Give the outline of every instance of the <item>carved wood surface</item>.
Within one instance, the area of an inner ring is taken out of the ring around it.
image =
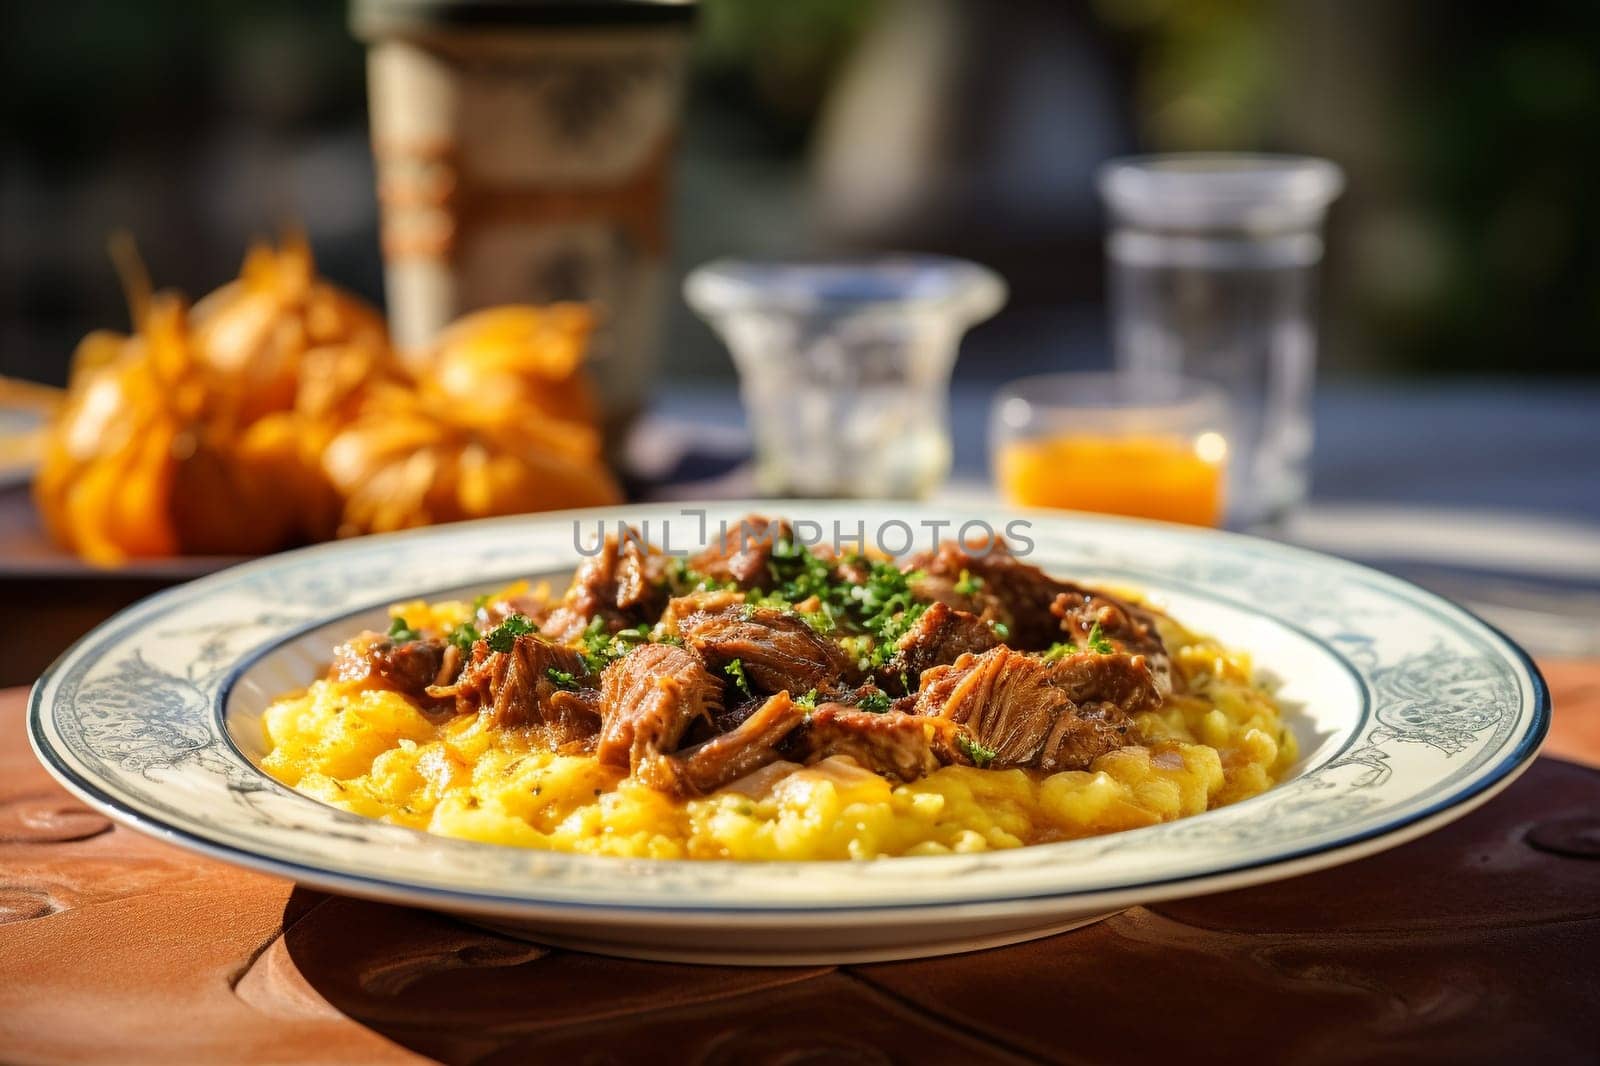
[[[1600,991],[1600,772],[1556,757],[1600,765],[1600,663],[1545,663],[1557,704],[1550,745],[1529,773],[1494,801],[1447,829],[1371,859],[1269,886],[1133,910],[1082,930],[1016,947],[917,962],[790,970],[715,968],[616,960],[523,944],[423,911],[335,897],[189,855],[112,824],[64,794],[34,761],[23,734],[23,690],[0,691],[0,1062],[374,1062],[929,1063],[1223,1061],[1595,1062]]]

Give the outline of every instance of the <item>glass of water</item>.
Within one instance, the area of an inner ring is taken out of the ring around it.
[[[952,458],[947,406],[950,377],[962,335],[973,325],[993,315],[1005,302],[1007,287],[997,274],[973,262],[940,256],[893,256],[858,260],[770,262],[722,260],[699,267],[685,279],[685,299],[726,341],[740,375],[741,393],[756,451],[756,479],[761,492],[775,495],[915,498],[931,493],[947,476]]]
[[[1322,226],[1327,207],[1343,188],[1342,170],[1328,161],[1292,156],[1196,153],[1138,157],[1112,161],[1102,168],[1098,181],[1112,220],[1108,246],[1114,346],[1118,366],[1131,372],[1179,374],[1212,382],[1228,393],[1230,409],[1229,522],[1246,526],[1277,521],[1306,497],[1312,433],[1311,405],[1316,347],[1313,306],[1317,266],[1323,253]]]

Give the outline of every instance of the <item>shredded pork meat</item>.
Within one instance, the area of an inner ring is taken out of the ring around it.
[[[1032,767],[1050,772],[1085,768],[1098,756],[1125,745],[1132,713],[1158,704],[1160,698],[1147,670],[1128,655],[1086,653],[1053,662],[1002,646],[979,655],[964,655],[953,664],[924,672],[917,702],[918,713],[952,722],[966,729],[968,759],[995,768]]]
[[[600,701],[581,655],[573,649],[530,634],[517,636],[507,651],[495,651],[487,641],[478,641],[466,666],[453,684],[429,687],[428,693],[433,699],[454,700],[457,713],[483,713],[499,728],[537,726],[555,748],[566,750],[591,746],[600,720]]]
[[[697,722],[709,720],[722,710],[723,686],[709,673],[697,654],[670,644],[642,644],[608,666],[601,677],[602,725],[596,753],[600,760],[637,771],[651,757],[675,750],[688,728]]]
[[[485,716],[494,727],[529,729],[554,751],[588,751],[652,787],[684,796],[709,793],[776,762],[804,764],[843,757],[886,777],[910,782],[947,764],[1054,771],[1087,768],[1101,755],[1134,741],[1134,715],[1158,706],[1171,690],[1171,664],[1152,611],[1111,594],[1056,579],[1013,555],[1003,544],[945,544],[901,566],[860,555],[834,556],[795,545],[789,523],[750,517],[737,541],[732,533],[683,563],[646,550],[638,537],[612,537],[582,564],[557,604],[494,604],[478,617],[516,631],[487,628],[467,654],[437,633],[406,641],[367,633],[340,647],[331,673],[343,679],[375,678],[431,708]]]
[[[817,633],[806,621],[789,612],[739,605],[713,613],[690,616],[678,625],[684,640],[714,668],[737,680],[740,675],[750,691],[769,694],[785,691],[798,696],[812,690],[834,689],[841,680],[859,672],[837,643]]]

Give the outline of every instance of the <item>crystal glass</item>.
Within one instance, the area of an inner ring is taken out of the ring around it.
[[[1225,508],[1229,418],[1227,396],[1215,385],[1165,374],[1147,375],[1128,372],[1047,374],[1020,379],[1001,388],[992,403],[990,426],[990,449],[995,481],[1002,497],[1014,505],[1068,508],[1211,526],[1220,524]]]
[[[1115,160],[1104,167],[1098,180],[1111,217],[1108,251],[1116,365],[1135,372],[1181,374],[1211,381],[1226,390],[1232,406],[1230,522],[1246,526],[1279,519],[1306,496],[1312,435],[1311,404],[1316,348],[1313,301],[1317,265],[1323,253],[1321,230],[1326,208],[1344,187],[1341,169],[1323,160],[1273,155],[1181,154]]]
[[[787,495],[912,498],[927,495],[944,481],[951,463],[948,405],[949,378],[965,330],[995,313],[1005,302],[1006,286],[997,274],[975,263],[938,256],[896,256],[861,260],[794,262],[717,261],[694,270],[685,281],[685,298],[725,340],[739,372],[742,397],[755,445],[757,482],[762,492]]]

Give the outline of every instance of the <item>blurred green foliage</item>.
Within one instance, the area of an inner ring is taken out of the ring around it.
[[[83,164],[123,149],[138,149],[137,139],[166,138],[192,146],[219,116],[257,125],[301,128],[347,121],[366,91],[361,48],[347,32],[344,4],[328,0],[63,0],[58,4],[5,3],[0,32],[0,134],[38,164]]]
[[[1273,47],[1275,5],[1264,0],[1094,0],[1095,13],[1108,27],[1134,38],[1136,110],[1144,139],[1162,150],[1238,150],[1258,146],[1269,136],[1273,94],[1283,70]]]
[[[1140,137],[1151,150],[1273,150],[1329,152],[1351,172],[1351,194],[1335,210],[1334,265],[1344,267],[1329,310],[1353,317],[1363,362],[1380,367],[1445,372],[1600,373],[1600,96],[1600,5],[1572,0],[1509,4],[1420,3],[1399,5],[1341,0],[1093,0],[1099,18],[1131,39]],[[1318,96],[1313,106],[1285,106],[1285,98]],[[1346,67],[1319,73],[1330,55]]]
[[[698,75],[726,92],[749,94],[751,106],[760,110],[777,135],[798,142],[803,141],[851,47],[878,12],[879,0],[782,0],[778,2],[753,2],[749,0],[701,0],[696,47]]]
[[[1600,101],[1600,6],[1590,3],[1456,5],[1440,11],[1435,46],[1425,54],[1406,131],[1420,211],[1439,247],[1437,289],[1408,315],[1391,323],[1398,356],[1413,365],[1502,373],[1534,366],[1553,371],[1595,373],[1600,367]]]
[[[1368,369],[1600,373],[1600,4],[1568,0],[1489,4],[1352,0],[1060,0],[1107,30],[1119,96],[1132,99],[1131,118],[1115,117],[1151,150],[1262,149],[1325,153],[1348,167],[1352,184],[1331,220],[1327,321]],[[0,154],[8,184],[4,321],[35,323],[56,318],[64,336],[106,316],[83,308],[116,296],[103,277],[102,232],[83,232],[73,247],[64,240],[78,216],[155,230],[144,237],[160,262],[162,234],[213,175],[248,172],[238,133],[267,129],[300,139],[323,131],[358,139],[364,126],[362,50],[345,28],[345,5],[335,0],[65,0],[0,6]],[[909,17],[920,5],[872,0],[701,0],[694,105],[705,144],[730,156],[756,155],[802,184],[810,133],[855,44],[880,16]],[[180,203],[141,221],[118,189],[136,187],[128,176],[158,166]],[[1022,17],[999,0],[918,0],[928,4],[968,4],[987,18]],[[194,233],[174,230],[172,260],[193,254]],[[49,275],[40,271],[39,247],[64,246]]]

